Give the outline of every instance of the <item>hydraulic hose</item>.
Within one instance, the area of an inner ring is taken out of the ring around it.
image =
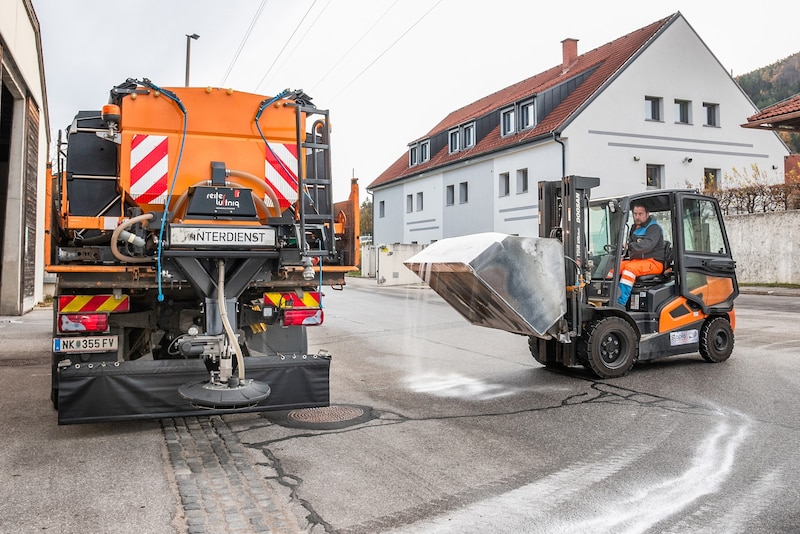
[[[225,264],[223,260],[218,260],[218,304],[220,311],[220,316],[229,341],[235,351],[238,365],[238,377],[241,383],[245,378],[243,354],[228,317],[224,294]]]
[[[113,232],[111,238],[111,249],[114,256],[121,261],[131,263],[149,263],[155,261],[155,258],[130,256],[122,253],[118,247],[118,243],[121,239],[123,233],[131,226],[140,222],[152,219],[154,215],[151,213],[147,213],[129,219],[120,224]]]
[[[272,203],[272,211],[274,217],[280,217],[280,207],[278,199],[274,190],[264,179],[261,179],[254,175],[243,171],[228,169],[227,172],[228,176],[239,178],[247,183],[264,191],[270,199]]]

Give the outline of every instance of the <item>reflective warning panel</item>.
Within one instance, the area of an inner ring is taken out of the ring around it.
[[[278,308],[295,307],[305,307],[320,308],[320,292],[303,292],[299,295],[294,292],[271,292],[264,294],[264,299],[265,305],[271,305]]]
[[[58,312],[63,313],[96,312],[105,312],[109,313],[120,312],[128,312],[130,308],[130,304],[128,295],[121,295],[118,299],[113,295],[62,295],[58,297]]]

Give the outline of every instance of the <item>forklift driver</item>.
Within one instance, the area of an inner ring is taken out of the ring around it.
[[[640,202],[633,202],[632,208],[634,224],[629,233],[628,243],[623,247],[623,257],[629,259],[623,259],[620,264],[620,279],[618,304],[624,307],[628,302],[636,277],[650,274],[655,275],[660,274],[664,271],[665,249],[662,229],[657,222],[650,217],[649,210]]]

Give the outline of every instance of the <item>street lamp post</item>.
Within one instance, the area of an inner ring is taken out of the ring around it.
[[[188,87],[190,82],[190,59],[191,41],[199,39],[200,35],[192,33],[194,34],[186,34],[187,41],[186,46],[186,57],[185,80],[185,86]]]

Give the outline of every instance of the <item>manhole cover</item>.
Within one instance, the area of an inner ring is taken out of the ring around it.
[[[332,405],[325,407],[316,407],[293,410],[286,412],[265,412],[263,416],[277,424],[294,428],[300,428],[320,430],[334,430],[356,425],[371,420],[374,416],[371,409],[366,406],[344,405]]]
[[[356,406],[350,406],[334,405],[334,406],[310,408],[291,411],[287,417],[294,421],[304,423],[338,423],[358,418],[364,415],[364,410]]]

